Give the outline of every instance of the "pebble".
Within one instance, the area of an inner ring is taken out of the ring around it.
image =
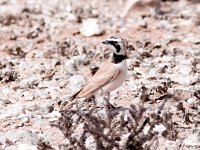
[[[69,87],[71,88],[72,92],[78,91],[86,82],[85,78],[83,76],[79,75],[76,75],[72,76],[69,80]]]
[[[44,115],[46,115],[50,113],[54,110],[54,107],[51,105],[47,105],[45,106],[41,108],[40,107],[40,112]]]
[[[11,146],[7,146],[4,150],[17,150],[17,145],[9,145]]]
[[[19,144],[18,146],[17,144],[17,148],[20,150],[38,150],[36,145],[23,144]]]
[[[76,74],[77,70],[77,68],[76,63],[74,59],[69,59],[71,60],[66,61],[64,64],[65,67],[67,72],[70,74]]]
[[[185,86],[188,86],[192,84],[193,83],[197,82],[198,81],[198,77],[193,75],[188,75],[187,77],[184,75],[178,74],[170,75],[170,73],[168,77],[170,78],[174,81],[179,82],[177,83],[181,84]]]
[[[189,98],[186,100],[188,104],[194,104],[199,100],[196,98],[192,97],[190,98]]]
[[[80,55],[71,57],[71,59],[65,62],[64,65],[64,66],[68,73],[73,74],[77,74],[77,67],[81,65],[86,58],[86,55],[84,54]]]
[[[22,143],[24,144],[19,143],[21,144],[7,146],[5,149],[6,150],[37,150],[37,146],[26,144]]]
[[[20,129],[18,130],[14,130],[6,133],[5,136],[7,139],[15,143],[16,142],[21,142],[29,144],[33,144],[37,142],[38,140],[37,136],[31,131],[27,129]]]
[[[36,117],[38,118],[33,119],[33,126],[37,128],[43,128],[49,125],[49,121],[42,118],[43,117],[39,118],[39,116]]]
[[[12,102],[10,100],[2,97],[0,97],[0,103],[5,104],[10,104]]]
[[[23,94],[24,100],[29,101],[35,100],[33,99],[36,97],[33,96],[31,92],[27,91],[23,92]]]
[[[96,149],[97,146],[94,138],[91,134],[90,136],[87,137],[85,142],[85,146],[87,150],[92,150]]]
[[[31,76],[33,77],[29,77],[28,79],[23,79],[20,83],[20,87],[23,88],[33,88],[38,85],[41,81],[41,79],[40,78],[36,76]]]
[[[192,66],[185,65],[181,65],[179,69],[179,72],[184,75],[190,75],[191,74],[193,70],[192,71]]]
[[[1,132],[0,133],[0,143],[5,143],[6,141],[5,133]]]
[[[10,106],[9,106],[7,110],[7,111],[2,114],[0,114],[0,118],[3,119],[9,117],[17,116],[24,110],[24,106],[23,106],[20,104],[14,104]]]
[[[22,123],[28,123],[29,122],[29,118],[25,117],[26,118],[22,118],[21,122],[22,120]]]
[[[74,132],[71,136],[71,137],[76,139],[79,140],[80,140],[80,137],[81,139],[83,132],[84,134],[84,123],[82,123],[78,124],[78,125]]]
[[[192,149],[196,148],[200,148],[200,132],[197,132],[191,135],[187,136],[188,137],[184,139],[186,140],[184,140],[182,146],[183,144],[183,148],[188,149],[188,150],[194,148]]]
[[[163,149],[168,150],[175,150],[180,149],[181,142],[178,140],[175,141],[169,140],[164,141],[166,142],[162,141],[161,144],[163,143],[164,144],[162,148],[161,146],[161,150],[163,147]]]
[[[93,18],[89,18],[85,20],[84,20],[80,29],[80,32],[83,36],[88,37],[96,35],[101,35],[103,32],[103,30],[101,29],[97,19]]]
[[[45,118],[51,118],[49,119],[54,118],[60,118],[61,117],[61,113],[58,111],[53,111],[45,116],[47,117]]]
[[[157,133],[162,134],[166,129],[166,127],[162,124],[158,124],[160,125],[155,125],[155,127],[153,129],[154,132],[159,132]]]
[[[182,41],[186,43],[189,42],[196,44],[200,44],[200,36],[196,36],[192,35],[187,37]]]

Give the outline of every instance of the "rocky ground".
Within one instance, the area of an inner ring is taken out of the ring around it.
[[[200,148],[200,4],[198,0],[178,0],[174,1],[148,0],[141,1],[123,0],[81,0],[50,0],[9,0],[0,0],[0,149],[10,150],[63,149],[83,150],[104,149],[152,149],[187,150]],[[98,107],[94,107],[93,102],[78,100],[78,109],[74,106],[65,112],[60,112],[59,105],[80,88],[92,75],[94,68],[100,65],[104,59],[108,58],[110,52],[100,43],[110,36],[116,36],[124,38],[127,42],[128,58],[128,76],[126,82],[110,95],[110,103],[122,107],[114,110],[103,107],[101,98],[96,99]]]

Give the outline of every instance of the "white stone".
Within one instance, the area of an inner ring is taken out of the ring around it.
[[[77,91],[86,83],[86,81],[84,77],[80,75],[76,75],[72,76],[69,80],[69,86],[72,90],[72,92]]]
[[[24,110],[24,106],[23,106],[20,104],[14,104],[7,107],[8,108],[7,111],[2,114],[0,114],[0,118],[3,119],[9,117],[17,116]]]
[[[33,94],[28,91],[26,91],[24,93],[23,92],[24,100],[28,101],[32,101],[34,98],[34,96],[32,95]]]
[[[84,20],[82,24],[82,26],[80,30],[81,34],[87,37],[94,36],[94,35],[98,35],[102,34],[103,31],[100,27],[98,23],[98,20],[94,18],[89,18],[85,20]]]
[[[180,149],[181,142],[178,140],[174,141],[170,140],[165,140],[167,141],[160,141],[160,145],[161,144],[159,147],[160,149],[171,150],[175,150]],[[162,139],[161,137],[160,139]]]
[[[149,124],[148,126],[145,126],[143,130],[143,132],[146,136],[147,135],[150,129],[150,128]]]
[[[23,122],[21,123],[28,123],[29,122],[29,118],[25,117],[24,118],[23,117],[21,121]]]
[[[83,133],[84,133],[84,123],[80,123],[76,128],[74,131],[74,133],[70,136],[77,139],[77,140],[81,140],[79,139],[81,138]]]
[[[183,145],[185,145],[182,147],[188,147],[189,145],[190,148],[194,147],[192,148],[199,147],[200,147],[200,132],[196,132],[198,133],[195,133],[191,135],[190,135],[183,141]]]
[[[53,111],[45,116],[47,117],[45,118],[60,118],[61,117],[61,113],[58,111]]]
[[[94,138],[91,134],[90,136],[86,138],[85,145],[88,150],[95,150],[96,148],[96,143]]]
[[[9,145],[11,146],[7,146],[4,150],[16,150],[17,148],[17,146],[15,145]]]
[[[153,129],[154,132],[158,132],[160,134],[164,133],[162,132],[166,130],[166,127],[162,124],[158,124],[160,125],[155,125],[155,127]]]
[[[198,100],[195,98],[189,98],[188,100],[187,98],[187,103],[190,104],[195,104]]]
[[[17,146],[17,150],[37,150],[37,146],[35,144],[35,146],[27,144],[20,144]]]
[[[180,73],[184,75],[190,75],[192,72],[192,67],[187,65],[181,65],[181,66],[179,70]]]
[[[2,101],[3,104],[7,104],[11,103],[10,100],[3,97],[0,97],[0,104]]]
[[[20,129],[18,130],[12,130],[6,133],[5,135],[8,140],[10,140],[15,143],[16,142],[18,142],[23,141],[24,143],[31,144],[36,142],[37,140],[38,142],[38,139],[36,135],[37,134],[35,134],[30,130],[24,129]]]
[[[74,56],[69,59],[71,60],[66,61],[64,65],[67,71],[71,74],[76,74],[77,70],[77,67],[81,64],[82,64],[85,59],[86,59],[86,55],[84,54],[82,55]]]

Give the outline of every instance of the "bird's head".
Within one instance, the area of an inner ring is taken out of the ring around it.
[[[122,40],[124,39],[118,38],[111,36],[111,37],[101,43],[108,45],[113,51],[113,53],[117,54],[118,55],[126,55],[125,44],[126,43]]]

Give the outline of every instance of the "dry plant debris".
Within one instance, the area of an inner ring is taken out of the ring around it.
[[[111,1],[105,0],[86,0],[82,1],[74,0],[50,0],[14,0],[10,1],[0,0],[0,149],[11,150],[21,149],[42,150],[50,149],[61,150],[70,149],[74,150],[79,149],[111,149],[115,150],[134,149],[161,149],[180,150],[199,149],[200,145],[200,37],[200,20],[200,3],[196,0],[146,0],[142,1],[122,0]],[[110,94],[110,102],[120,108],[114,110],[103,107],[101,98],[96,99],[96,108],[93,101],[80,99],[76,105],[65,112],[60,112],[59,105],[75,92],[94,74],[103,60],[108,58],[110,52],[100,43],[109,36],[118,36],[127,40],[127,50],[129,55],[128,64],[128,76],[126,82],[118,89]],[[91,28],[89,31],[87,26]]]

